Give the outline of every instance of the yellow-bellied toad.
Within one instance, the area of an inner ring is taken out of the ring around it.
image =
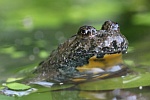
[[[52,52],[51,54],[45,61],[41,62],[37,68],[34,73],[35,73],[39,76],[36,76],[41,80],[46,80],[48,81],[53,80],[61,82],[70,81],[85,80],[93,78],[102,77],[101,75],[106,76],[108,72],[114,72],[111,70],[117,70],[112,68],[112,66],[121,66],[122,63],[121,55],[127,51],[128,46],[128,42],[126,38],[120,33],[119,25],[117,23],[110,21],[106,21],[102,26],[101,30],[96,30],[94,27],[90,26],[84,26],[80,27],[76,35],[73,36],[63,43],[59,45],[57,49],[53,51]],[[91,62],[93,61],[97,62],[95,63]],[[120,68],[119,70],[123,68],[121,67]]]

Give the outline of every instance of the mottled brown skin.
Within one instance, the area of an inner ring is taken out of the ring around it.
[[[119,25],[116,23],[111,21],[107,21],[101,26],[103,27],[99,30],[96,30],[94,27],[90,26],[84,26],[80,27],[76,35],[73,36],[63,43],[59,45],[57,49],[53,51],[52,52],[51,54],[45,61],[41,62],[37,68],[34,73],[36,73],[38,76],[39,80],[44,80],[48,81],[53,80],[60,82],[66,81],[70,81],[72,78],[81,77],[82,77],[83,73],[79,72],[77,68],[77,67],[85,65],[89,63],[89,59],[94,56],[97,58],[102,58],[105,56],[104,55],[108,54],[125,53],[127,50],[128,46],[128,42],[126,38],[120,33]]]

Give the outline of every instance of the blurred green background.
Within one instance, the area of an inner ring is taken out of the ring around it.
[[[119,23],[121,30],[122,34],[126,36],[130,43],[129,47],[132,52],[127,54],[126,58],[133,61],[137,62],[141,64],[149,65],[150,52],[150,41],[149,43],[150,35],[150,11],[149,0],[88,0],[29,0],[0,0],[0,78],[0,82],[4,81],[8,77],[15,76],[19,69],[27,69],[23,71],[28,71],[28,69],[35,67],[41,61],[49,55],[51,51],[57,47],[59,43],[61,43],[76,33],[79,27],[83,25],[91,25],[99,29],[103,23],[103,22],[107,20],[111,20]]]

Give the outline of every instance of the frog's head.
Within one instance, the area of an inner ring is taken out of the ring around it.
[[[110,21],[105,21],[100,30],[96,30],[94,27],[90,26],[83,26],[79,28],[77,35],[80,37],[81,41],[80,46],[83,48],[79,48],[83,50],[84,50],[89,53],[91,53],[97,56],[102,57],[101,55],[110,54],[121,53],[125,53],[127,50],[128,46],[128,42],[126,38],[121,34],[118,23]]]
[[[109,20],[110,21],[105,21],[103,25],[102,26],[101,31],[100,29],[99,34],[100,34],[106,39],[103,39],[103,50],[106,54],[109,53],[107,54],[112,53],[121,53],[119,52],[123,53],[127,53],[126,52],[128,48],[128,41],[125,36],[121,34],[120,29],[118,23],[114,22]]]

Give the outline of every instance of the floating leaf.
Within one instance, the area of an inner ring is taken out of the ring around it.
[[[24,84],[18,83],[10,83],[8,84],[5,85],[10,89],[15,90],[25,90],[31,88],[30,86]]]
[[[12,82],[23,79],[24,78],[8,78],[6,82]]]

